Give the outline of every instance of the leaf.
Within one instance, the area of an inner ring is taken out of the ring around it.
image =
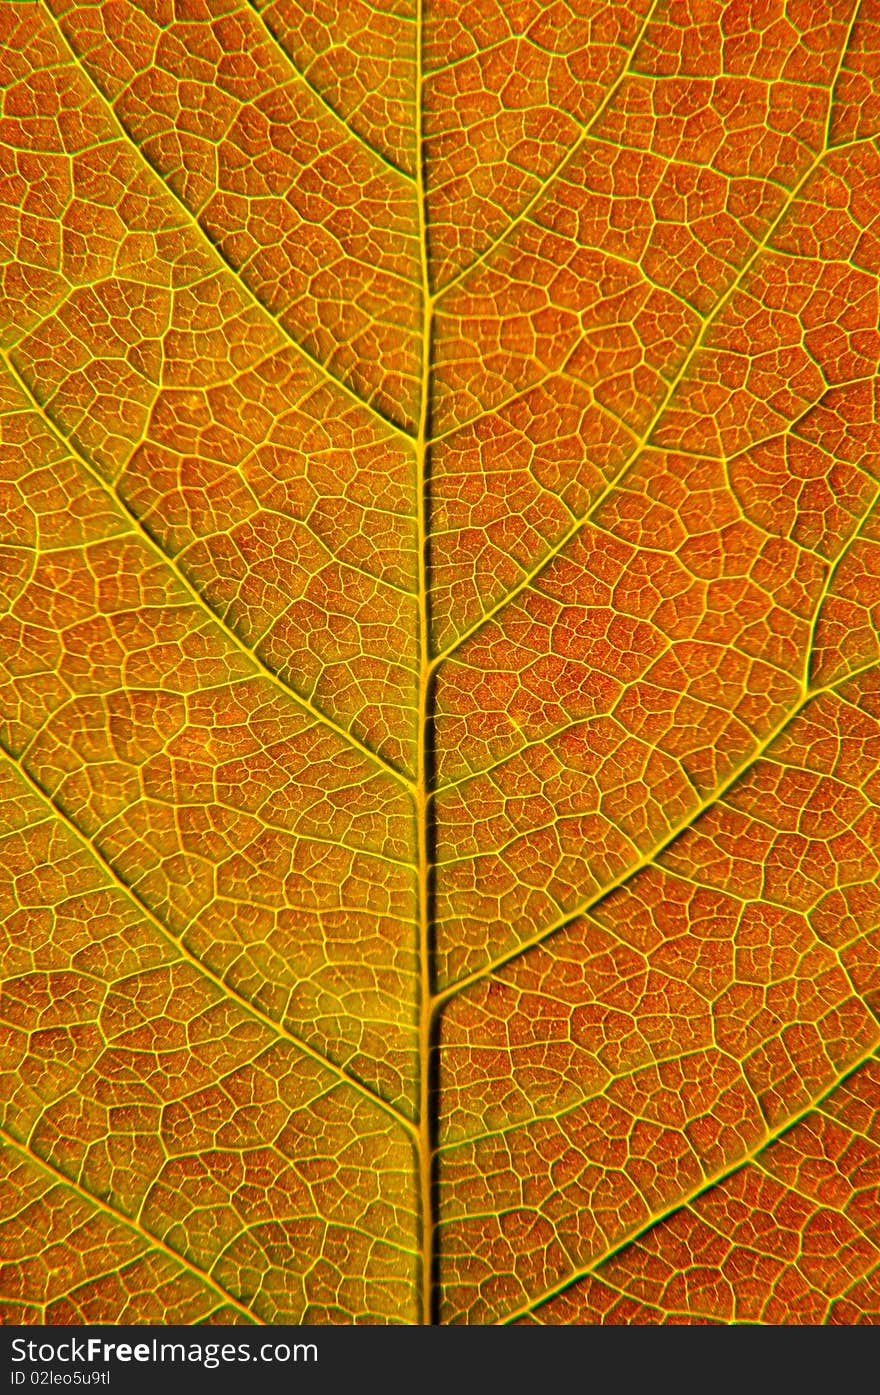
[[[880,526],[878,460],[878,19],[868,4],[679,2],[339,5],[300,0],[51,0],[3,6],[3,649],[3,1319],[9,1322],[860,1322],[880,1317],[878,1065],[880,982]]]

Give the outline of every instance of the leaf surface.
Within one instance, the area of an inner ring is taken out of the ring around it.
[[[839,1322],[878,1321],[877,1092],[880,985],[880,477],[878,473],[878,22],[870,4],[506,3],[317,5],[310,0],[52,0],[2,6],[2,616],[3,1216],[2,1310],[6,1322]]]

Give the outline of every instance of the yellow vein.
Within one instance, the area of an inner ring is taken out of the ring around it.
[[[691,1205],[703,1195],[749,1165],[760,1160],[761,1155],[779,1139],[819,1108],[838,1088],[876,1056],[880,1040],[875,1040],[871,1047],[850,1064],[814,1099],[766,1135],[756,1147],[734,1162],[704,1180],[674,1203],[656,1214],[650,1220],[635,1228],[585,1265],[504,1317],[495,1325],[507,1325],[531,1314],[537,1309],[587,1277],[622,1251],[645,1236],[656,1227]]]
[[[608,1097],[609,1089],[622,1081],[635,1079],[645,1068],[644,1061],[613,1073],[599,1063],[598,1068],[605,1078],[600,1083],[556,1109],[537,1110],[519,1118],[509,1119],[492,1127],[483,1126],[479,1132],[452,1137],[437,1148],[437,1154],[449,1154],[490,1139],[505,1139],[508,1135],[548,1122],[560,1123],[576,1115],[587,1105]],[[650,1057],[650,1068],[659,1070],[665,1065],[706,1060],[707,1048],[697,1046],[676,1051],[659,1051]],[[603,956],[608,951],[598,948],[584,963],[588,963]],[[558,1006],[560,1000],[538,993]],[[616,936],[618,943],[632,949],[630,944]],[[711,1006],[705,995],[699,994],[704,1002]]]
[[[170,570],[195,604],[253,665],[257,671],[283,693],[286,699],[294,701],[318,723],[334,733],[349,746],[355,749],[385,774],[392,777],[408,789],[412,789],[413,783],[406,775],[344,728],[286,682],[258,656],[209,604],[193,585],[175,557],[163,548],[141,519],[100,474],[87,456],[70,437],[66,437],[37,397],[10,355],[0,349],[0,360],[60,444],[78,459],[118,514],[122,513],[134,523],[144,543],[163,565]]]
[[[835,1303],[848,1296],[861,1284],[873,1279],[875,1275],[880,1276],[880,1259],[877,1263],[873,1264],[863,1273],[856,1276],[849,1285],[841,1291],[833,1301],[829,1302],[828,1312],[823,1322],[827,1322]],[[871,1236],[872,1242],[876,1246],[876,1236]]]
[[[873,660],[829,684],[806,691],[780,722],[756,745],[745,759],[707,796],[670,831],[635,863],[621,870],[619,874],[576,907],[564,913],[557,920],[492,960],[483,967],[459,979],[435,994],[433,1006],[435,1014],[448,1001],[473,985],[494,974],[510,962],[536,947],[592,909],[612,893],[648,867],[705,813],[725,795],[731,788],[762,756],[811,701],[820,695],[835,692],[838,687],[877,667],[878,659]]]
[[[874,1020],[877,1016],[866,1000],[868,994],[860,991],[843,957],[844,952],[867,938],[873,932],[866,930],[855,934],[848,940],[833,946],[814,932],[807,912],[804,916],[808,931],[813,937],[814,948],[828,952],[833,956],[842,975],[848,983],[852,996]],[[663,868],[665,876],[691,890],[696,886],[711,886],[709,882],[696,874],[690,876],[665,864]],[[740,908],[737,918],[737,934],[740,928],[744,913],[754,899],[748,893],[733,890],[725,884],[722,890],[725,897],[740,903]],[[792,912],[791,904],[772,897],[762,888],[760,899],[762,906],[773,906],[785,912]],[[610,934],[620,943],[628,945],[627,941],[601,922],[596,922],[606,934]],[[775,834],[779,830],[772,828],[752,812],[748,815],[752,822],[762,824]],[[841,891],[845,885],[854,886],[854,882],[838,884],[837,890]],[[724,1050],[715,1039],[713,1020],[713,1039],[719,1050]],[[704,993],[699,993],[705,1001],[710,1002]]]
[[[95,78],[89,73],[67,36],[61,22],[49,11],[50,20],[75,66],[98,96],[108,124],[135,154],[139,162],[161,186],[167,195],[182,212],[188,224],[211,254],[230,274],[249,300],[284,337],[303,359],[329,384],[335,387],[360,408],[369,412],[388,429],[412,446],[413,435],[390,418],[373,403],[362,398],[347,383],[330,372],[326,365],[298,342],[282,322],[280,316],[269,309],[250,286],[241,272],[210,238],[197,217],[152,164],[118,117],[110,101]],[[48,0],[42,0],[45,8]]]
[[[417,870],[419,909],[418,957],[419,961],[419,1138],[418,1143],[421,1244],[420,1281],[420,1316],[422,1325],[431,1324],[435,1226],[432,1189],[432,1101],[431,1096],[432,964],[430,884],[431,860],[429,810],[431,783],[429,732],[432,679],[428,606],[428,544],[429,540],[428,489],[433,301],[431,297],[426,206],[423,79],[424,0],[418,0],[416,31],[416,105],[417,128],[416,159],[422,306],[421,391],[417,441],[418,613],[418,651],[419,657],[417,782],[415,795],[417,827]]]
[[[49,1161],[33,1151],[29,1145],[16,1138],[5,1129],[0,1128],[0,1141],[21,1154],[41,1170],[53,1177],[98,1212],[102,1212],[134,1232],[153,1250],[159,1250],[192,1275],[201,1283],[210,1287],[223,1301],[225,1305],[231,1305],[256,1325],[264,1325],[261,1319],[223,1287],[210,1273],[203,1270],[158,1236],[147,1230],[139,1221],[120,1210],[108,1201],[95,1196]]]
[[[46,789],[29,769],[18,761],[1,739],[0,750],[40,798],[90,852],[94,859],[122,892],[150,922],[168,944],[203,977],[207,979],[227,997],[279,1037],[285,1040],[385,1113],[404,1129],[410,1138],[415,1138],[416,1132],[412,1122],[393,1105],[375,1093],[355,1075],[330,1059],[284,1025],[272,1018],[203,963],[164,923],[152,908],[120,874],[95,843]]]

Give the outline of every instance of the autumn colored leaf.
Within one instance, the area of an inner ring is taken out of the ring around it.
[[[880,1321],[880,332],[880,9],[844,0],[49,0],[0,6],[2,313],[2,844],[2,1319],[8,1323],[791,1323]]]

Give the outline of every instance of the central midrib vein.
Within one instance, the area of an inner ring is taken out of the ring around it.
[[[428,578],[431,357],[434,304],[430,284],[423,129],[422,73],[423,67],[424,0],[418,0],[416,23],[416,196],[420,257],[421,321],[421,377],[418,426],[416,440],[416,501],[418,572],[418,664],[417,755],[415,801],[417,850],[419,1001],[418,1042],[418,1128],[419,1218],[420,1233],[419,1322],[428,1325],[434,1321],[434,1245],[435,1227],[433,1177],[434,1126],[431,1082],[432,1026],[434,1014],[432,968],[432,850],[429,815],[433,776],[431,731],[433,719]]]

